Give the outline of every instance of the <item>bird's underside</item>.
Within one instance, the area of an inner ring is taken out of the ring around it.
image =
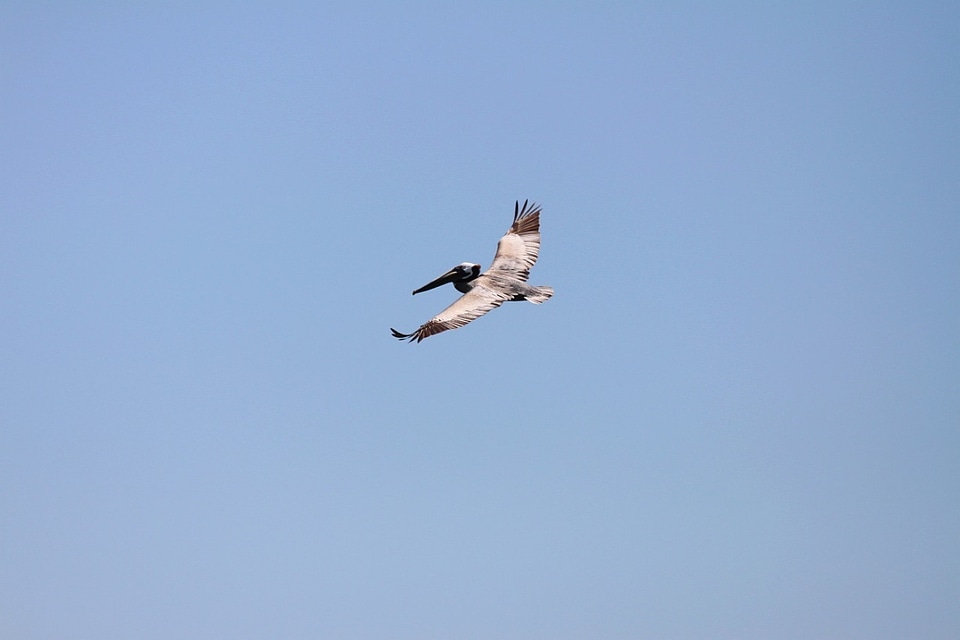
[[[411,333],[403,333],[391,328],[392,335],[398,339],[419,342],[432,335],[464,326],[507,301],[527,300],[539,304],[553,296],[553,288],[546,286],[532,286],[527,283],[530,270],[537,261],[540,243],[539,219],[540,207],[525,200],[522,210],[517,200],[513,224],[507,233],[500,239],[495,256],[489,269],[482,274],[478,273],[481,266],[470,263],[462,263],[439,278],[416,290],[414,294],[452,282],[464,294],[441,312]]]

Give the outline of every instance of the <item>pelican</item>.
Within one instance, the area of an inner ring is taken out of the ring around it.
[[[533,286],[528,284],[529,272],[537,261],[540,244],[539,218],[541,207],[526,200],[523,207],[516,200],[513,224],[507,232],[499,241],[496,253],[489,269],[481,274],[479,264],[465,262],[458,265],[436,279],[413,291],[413,295],[451,283],[463,295],[447,308],[412,332],[405,334],[391,328],[392,335],[398,339],[419,342],[428,337],[444,331],[461,327],[483,315],[507,301],[529,301],[538,305],[550,298],[555,291],[550,286]]]

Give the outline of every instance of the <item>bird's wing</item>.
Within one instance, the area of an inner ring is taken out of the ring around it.
[[[499,306],[511,298],[511,294],[501,291],[497,291],[484,285],[485,278],[481,277],[475,281],[473,288],[437,315],[419,327],[415,332],[408,334],[403,334],[391,328],[392,335],[399,339],[415,340],[419,342],[428,337],[444,331],[461,327]]]
[[[529,277],[529,271],[537,261],[540,245],[539,217],[541,209],[537,204],[528,205],[526,200],[521,210],[518,200],[515,206],[514,221],[510,229],[499,241],[496,253],[488,272],[499,272],[526,281]]]

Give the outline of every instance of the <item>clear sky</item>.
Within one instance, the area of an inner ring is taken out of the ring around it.
[[[948,2],[663,3],[127,3],[5,2],[0,13],[0,638],[31,639],[308,638],[957,638],[960,626],[960,5]],[[450,286],[413,297],[409,292],[463,260],[488,264],[520,198],[541,203],[543,244],[531,281],[557,290],[546,304],[510,303],[464,328],[413,345],[396,342],[388,328],[411,331],[456,298]]]

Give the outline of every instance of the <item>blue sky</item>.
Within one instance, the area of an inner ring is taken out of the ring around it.
[[[960,625],[960,9],[948,3],[840,3],[796,5],[685,3],[251,3],[243,4],[5,3],[0,12],[0,497],[0,636],[7,638],[954,638]],[[545,305],[508,304],[465,328],[412,345],[395,342],[388,329],[412,330],[455,299],[450,287],[412,297],[410,291],[463,260],[487,264],[519,198],[542,204],[542,254],[530,280],[557,290]]]

